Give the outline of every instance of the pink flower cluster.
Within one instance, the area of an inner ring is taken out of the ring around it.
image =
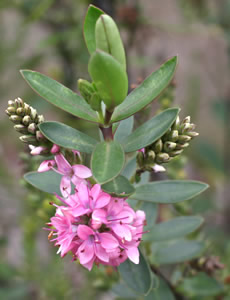
[[[55,241],[55,245],[59,247],[58,252],[63,258],[70,250],[73,254],[74,259],[78,258],[81,264],[89,270],[91,270],[94,263],[108,265],[117,266],[128,258],[136,264],[139,264],[139,253],[138,248],[143,232],[143,227],[145,223],[145,213],[139,210],[135,212],[124,199],[111,197],[110,195],[102,191],[100,185],[96,184],[90,188],[83,181],[76,186],[75,193],[64,199],[57,196],[65,205],[57,206],[55,216],[51,218],[51,222],[47,224],[52,236],[56,236],[50,241]]]

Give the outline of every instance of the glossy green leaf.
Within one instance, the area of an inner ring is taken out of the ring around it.
[[[170,240],[178,238],[181,238],[185,236],[199,228],[203,222],[203,218],[198,216],[181,216],[168,221],[157,224],[144,236],[144,239],[150,241],[159,241]]]
[[[60,186],[60,182],[62,177],[61,175],[53,171],[49,171],[45,172],[31,172],[27,173],[24,175],[24,179],[29,183],[38,189],[44,192],[46,192],[52,194],[56,193],[57,194],[61,196]]]
[[[83,32],[84,30],[84,36],[85,42],[89,52],[90,53],[92,54],[96,49],[96,45],[95,32],[96,23],[98,19],[104,12],[98,8],[93,5],[89,5],[85,18]]]
[[[120,142],[124,141],[131,133],[133,129],[134,121],[134,117],[132,116],[120,122],[118,127],[115,132],[114,137],[114,139]]]
[[[118,296],[122,298],[129,299],[136,299],[136,293],[132,290],[125,284],[122,282],[117,284],[112,287],[112,292],[113,292]]]
[[[102,189],[113,196],[122,197],[127,197],[132,194],[135,190],[133,186],[132,186],[127,178],[123,176],[119,175],[111,181],[108,182],[102,185]]]
[[[155,224],[157,218],[158,212],[158,205],[154,203],[147,202],[143,202],[140,207],[139,209],[143,210],[145,212],[147,225],[144,227],[146,231],[147,230],[151,230],[150,233],[148,233],[144,234],[142,238],[145,240],[150,240],[148,239],[152,231],[152,229]]]
[[[179,110],[178,108],[171,108],[166,110],[149,120],[139,127],[136,130],[123,140],[123,143],[125,152],[132,152],[147,146],[151,144],[157,140],[171,127],[175,120],[178,114]]]
[[[125,166],[124,169],[123,169],[121,174],[127,178],[130,179],[136,170],[137,165],[136,162],[136,155],[128,161]]]
[[[124,151],[123,151],[122,147],[118,142],[114,141],[110,141],[106,142],[102,142],[96,145],[91,158],[91,167],[93,174],[94,177],[98,183],[102,184],[107,182],[111,180],[117,176],[121,171],[124,165],[125,159]]]
[[[157,70],[144,80],[141,85],[132,91],[126,98],[123,103],[116,108],[113,114],[111,119],[111,123],[116,122],[129,117],[142,109],[156,98],[167,86],[170,82],[174,75],[177,63],[177,57],[173,57],[173,58],[169,60],[165,63]]]
[[[112,56],[123,66],[124,70],[126,70],[126,60],[124,47],[121,39],[119,31],[116,24],[113,19],[109,16],[105,14],[99,17],[96,23],[95,34],[96,44],[96,48],[101,50],[111,55]]]
[[[166,244],[168,243],[158,243],[158,248],[153,257],[157,264],[173,264],[182,262],[190,260],[197,257],[201,255],[205,248],[205,246],[203,242],[194,241],[188,240],[179,240]]]
[[[135,264],[133,263],[128,259],[119,266],[118,269],[123,280],[128,286],[130,288],[140,295],[147,295],[148,293],[155,284],[156,279],[151,272],[149,265],[142,253],[140,251],[140,260],[139,264]]]
[[[180,285],[179,286],[179,290],[183,292],[186,295],[190,297],[194,297],[198,296],[201,297],[216,296],[224,292],[224,286],[220,283],[214,278],[209,276],[206,274],[202,272],[199,273],[193,277],[184,279]]]
[[[97,50],[97,51],[93,53],[90,59],[88,68],[90,75],[96,86],[99,94],[102,99],[106,105],[107,109],[110,110],[121,103],[125,98],[127,94],[128,90],[128,79],[126,73],[119,62],[114,58],[110,55],[102,51]]]
[[[39,128],[46,138],[52,142],[53,143],[66,148],[71,149],[77,150],[81,152],[90,153],[92,153],[93,150],[98,141],[87,135],[71,127],[61,123],[57,122],[44,122],[39,125]]]
[[[176,300],[170,288],[166,282],[162,278],[158,277],[159,285],[157,288],[152,289],[148,295],[143,299],[145,300]]]
[[[31,87],[36,92],[47,101],[65,111],[73,115],[86,120],[94,122],[99,122],[96,112],[93,110],[91,108],[85,100],[71,90],[60,83],[38,72],[27,70],[22,70],[21,73],[24,78]]]
[[[161,203],[165,204],[176,203],[186,200],[188,200],[198,195],[207,189],[208,185],[204,183],[198,181],[182,180],[166,180],[162,181],[158,181],[145,184],[136,187],[135,193],[131,195],[131,199],[141,200],[154,203]]]

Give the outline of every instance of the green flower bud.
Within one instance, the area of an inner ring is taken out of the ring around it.
[[[154,145],[154,149],[153,149],[156,153],[160,153],[162,151],[163,145],[162,141],[160,138]]]
[[[11,116],[11,113],[7,110],[5,110],[5,113],[9,116]]]
[[[151,150],[147,152],[147,164],[151,164],[154,163],[156,156],[155,152],[152,150]]]
[[[99,93],[94,93],[91,97],[90,101],[90,105],[92,109],[96,111],[100,111],[101,109],[101,99],[99,95],[97,94]]]
[[[9,100],[8,102],[8,106],[15,107],[15,102],[13,100]]]
[[[185,118],[184,119],[182,122],[183,123],[190,123],[191,119],[191,118],[192,117],[188,116]]]
[[[16,112],[16,111],[15,107],[10,106],[10,108],[9,106],[7,110],[10,115],[17,113]]]
[[[23,107],[24,103],[22,99],[18,97],[19,98],[15,99],[15,102],[16,108]]]
[[[17,124],[19,125],[15,125],[14,128],[15,130],[23,134],[29,133],[28,132],[27,127],[21,124]]]
[[[20,124],[22,120],[22,117],[15,115],[11,115],[9,118],[12,122],[16,124]]]
[[[16,111],[17,115],[24,116],[24,109],[21,107],[19,107],[19,109],[18,107]]]
[[[23,142],[28,144],[37,145],[38,143],[35,136],[31,135],[25,135],[18,138]]]
[[[32,120],[35,121],[37,120],[37,113],[36,109],[35,109],[31,107],[30,108],[31,110],[30,115]]]
[[[174,157],[182,153],[183,151],[183,149],[179,150],[178,150],[170,152],[170,156],[173,157]]]
[[[24,125],[28,126],[29,125],[31,121],[31,117],[27,115],[23,117],[22,122]]]
[[[180,120],[179,116],[177,116],[176,120],[173,125],[172,128],[172,130],[178,130],[178,129],[180,125]]]
[[[38,115],[38,124],[42,123],[43,121],[44,123],[44,116],[42,115]]]
[[[156,155],[156,162],[159,163],[164,163],[168,162],[170,158],[169,154],[165,153],[160,153]]]
[[[199,133],[191,131],[192,132],[188,132],[185,134],[192,138],[198,136],[199,134]]]
[[[167,141],[166,143],[165,141],[163,148],[165,152],[170,152],[174,150],[176,148],[177,144],[173,142]]]
[[[188,147],[189,145],[189,143],[184,143],[186,144],[177,144],[176,148],[174,149],[176,150],[180,150]]]
[[[137,162],[139,166],[140,167],[144,166],[144,156],[142,152],[138,152],[137,157]]]
[[[24,111],[25,115],[30,115],[31,111],[31,107],[26,103],[24,103]]]
[[[191,137],[187,135],[179,135],[178,140],[179,143],[185,143],[190,141],[191,139]]]
[[[40,132],[42,131],[37,130],[36,133],[36,137],[37,141],[45,141],[46,139],[42,133]]]
[[[85,100],[89,103],[90,103],[90,100],[92,95],[95,91],[94,86],[88,81],[83,79],[79,79],[78,82],[78,88],[80,92],[80,93]]]
[[[179,134],[177,130],[172,130],[168,136],[168,140],[172,142],[176,142],[178,140],[178,136]]]
[[[95,30],[96,48],[102,50],[107,53],[111,55],[123,66],[124,70],[126,70],[126,60],[125,53],[122,41],[120,35],[119,31],[116,24],[113,19],[109,16],[105,14],[103,14],[97,19]]]

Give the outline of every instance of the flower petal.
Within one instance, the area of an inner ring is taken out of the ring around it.
[[[83,182],[82,183],[78,185],[77,190],[78,188],[77,196],[78,194],[78,198],[80,202],[85,208],[89,208],[90,206],[89,193],[87,185]]]
[[[124,224],[125,225],[117,224],[112,224],[112,229],[116,235],[118,235],[121,239],[125,239],[126,241],[130,241],[132,240],[132,236],[131,231],[128,226]]]
[[[69,163],[62,154],[57,154],[56,156],[55,154],[55,159],[58,169],[58,171],[64,175],[69,175],[70,177],[72,170],[72,168],[70,164]]]
[[[100,236],[101,246],[106,249],[113,249],[118,247],[119,246],[119,242],[117,240],[112,234],[108,233],[101,233]]]
[[[103,249],[101,245],[97,243],[95,243],[94,246],[96,256],[101,260],[105,262],[108,262],[109,260],[109,256],[106,252],[105,249]]]
[[[88,178],[92,176],[92,174],[91,170],[87,167],[83,165],[79,165],[81,164],[77,165],[73,165],[72,168],[74,170],[74,174],[78,177],[83,178]]]
[[[128,257],[133,263],[138,264],[139,264],[139,251],[137,247],[128,247],[128,250],[127,248],[126,253]]]
[[[79,225],[78,228],[77,233],[79,237],[83,240],[87,240],[90,235],[94,235],[94,231],[88,226],[84,225]]]
[[[47,160],[43,161],[40,165],[38,169],[38,172],[44,172],[48,171],[55,165],[55,161],[53,160]]]
[[[63,176],[61,180],[60,187],[61,192],[63,196],[63,197],[67,198],[71,193],[71,181],[70,177],[66,176]]]
[[[87,240],[83,242],[78,249],[78,256],[81,264],[86,264],[90,262],[94,256],[94,244],[91,242]]]

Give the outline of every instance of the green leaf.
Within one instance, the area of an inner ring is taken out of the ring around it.
[[[128,80],[127,75],[119,62],[114,58],[110,55],[102,51],[97,50],[97,51],[93,53],[90,59],[88,68],[91,77],[95,84],[99,94],[103,101],[106,105],[107,109],[110,110],[121,103],[125,98],[127,94],[128,90]]]
[[[120,297],[127,299],[136,299],[136,293],[132,290],[125,284],[122,282],[117,284],[112,287],[112,292],[113,292]]]
[[[145,240],[149,240],[148,238],[152,231],[152,229],[155,224],[157,218],[158,212],[158,205],[154,203],[147,202],[143,202],[140,207],[139,209],[143,210],[145,212],[147,225],[145,226],[145,230],[150,230],[151,228],[151,232],[146,234],[144,234],[142,238]]]
[[[131,134],[133,128],[134,122],[134,118],[132,115],[131,117],[124,120],[120,122],[118,127],[114,135],[114,139],[120,142],[125,139],[125,138]]]
[[[194,231],[198,228],[200,227],[203,222],[203,218],[198,216],[181,216],[165,222],[163,222],[154,226],[150,231],[151,232],[144,235],[144,240],[151,241],[159,241],[170,240],[183,237]]]
[[[90,54],[91,54],[96,50],[96,46],[95,31],[96,23],[98,19],[104,12],[98,8],[93,5],[89,5],[85,18],[83,32],[84,30],[84,37],[86,45]]]
[[[147,261],[146,260],[142,253],[140,251],[140,260],[139,264],[135,264],[133,263],[128,259],[119,266],[118,269],[123,280],[128,286],[130,288],[140,295],[147,295],[153,286],[155,278],[154,278]]]
[[[98,141],[91,137],[71,127],[61,123],[57,122],[44,122],[39,125],[39,128],[46,138],[52,142],[53,143],[66,148],[77,150],[81,152],[90,153],[92,153],[93,150]]]
[[[169,243],[158,243],[157,251],[154,253],[153,257],[156,263],[161,265],[164,264],[172,264],[179,263],[190,260],[197,257],[201,255],[205,248],[205,247],[204,243],[196,241],[184,240],[179,240]]]
[[[123,140],[123,143],[125,152],[132,152],[147,146],[151,144],[157,140],[164,135],[165,132],[171,127],[175,120],[178,114],[179,110],[178,108],[171,108],[164,111],[158,115],[149,120],[139,127],[136,130]]]
[[[143,299],[147,300],[176,300],[170,288],[167,283],[163,279],[159,277],[159,286],[156,288],[152,289],[148,295]]]
[[[123,169],[121,174],[127,178],[130,179],[136,170],[136,165],[137,167],[136,160],[136,155],[128,161],[125,166],[124,169]]]
[[[121,171],[124,165],[125,159],[125,157],[124,152],[122,147],[118,142],[114,141],[111,141],[107,142],[102,142],[96,145],[91,158],[91,167],[93,174],[94,177],[98,183],[102,184],[107,182],[111,180],[117,176]]]
[[[127,178],[123,176],[119,175],[114,179],[102,185],[102,189],[113,196],[122,197],[120,198],[127,197],[132,194],[135,190],[133,186],[132,186]]]
[[[116,24],[113,19],[109,16],[105,14],[99,17],[96,23],[95,34],[96,44],[96,48],[101,50],[109,54],[115,58],[122,66],[125,71],[126,69],[126,60],[124,47],[121,39],[119,31]]]
[[[206,274],[202,272],[201,272],[196,275],[196,276],[189,278],[184,279],[182,283],[179,286],[179,290],[191,297],[195,296],[204,297],[212,296],[216,296],[224,292],[224,286],[218,282],[215,278],[211,277]]]
[[[111,119],[111,123],[116,122],[129,117],[142,109],[156,98],[167,86],[170,82],[174,75],[177,63],[177,57],[173,57],[173,58],[169,60],[161,66],[158,70],[154,72],[142,82],[142,84],[134,90],[128,95],[123,103],[116,108],[113,114]]]
[[[158,181],[145,184],[136,187],[136,190],[134,194],[132,194],[130,198],[137,200],[141,200],[154,203],[161,203],[165,204],[176,203],[186,200],[188,200],[198,195],[207,189],[208,185],[204,183],[198,181],[182,180],[166,180],[162,181]]]
[[[32,88],[36,92],[47,101],[65,111],[73,115],[86,120],[94,122],[99,122],[96,112],[93,110],[91,108],[85,100],[68,88],[56,81],[38,72],[27,70],[20,70],[23,77]]]
[[[44,192],[46,192],[52,194],[56,193],[57,194],[61,196],[62,196],[60,189],[60,182],[62,177],[63,176],[53,171],[48,171],[46,172],[31,172],[27,173],[24,175],[24,179],[29,183],[38,189]]]

